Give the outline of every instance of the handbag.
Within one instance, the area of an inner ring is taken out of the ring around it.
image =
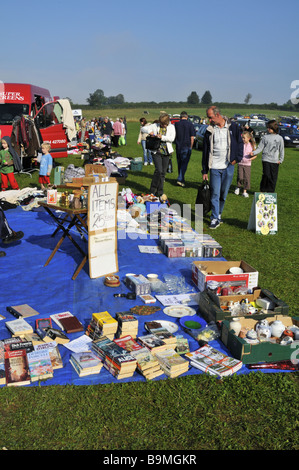
[[[160,148],[161,140],[161,139],[155,136],[150,136],[149,134],[146,138],[146,149],[152,151],[156,151]]]
[[[207,181],[205,181],[207,180],[203,181],[198,189],[197,197],[196,200],[196,204],[202,204],[203,206],[203,215],[207,215],[210,212],[211,208],[211,200],[210,187]]]

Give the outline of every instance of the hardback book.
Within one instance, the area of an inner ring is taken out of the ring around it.
[[[58,326],[62,329],[63,329],[62,324],[60,322],[61,319],[73,316],[71,312],[67,311],[63,312],[50,315],[51,318],[56,324]]]
[[[53,369],[54,370],[58,369],[63,368],[63,363],[61,355],[59,349],[58,345],[55,340],[47,343],[44,342],[40,344],[38,344],[33,348],[37,351],[43,351],[45,350],[49,352],[49,354],[51,361]]]
[[[41,380],[45,380],[53,377],[53,370],[52,363],[50,358],[49,351],[45,350],[37,350],[39,351],[34,351],[27,354],[28,361],[31,381],[33,382]]]
[[[8,328],[12,335],[19,335],[33,332],[33,328],[31,326],[27,321],[22,318],[5,322],[6,327]]]
[[[0,384],[3,385],[6,383],[5,368],[5,354],[4,341],[2,340],[0,340]]]
[[[19,386],[31,384],[29,367],[27,355],[26,351],[23,349],[15,351],[5,351],[5,363],[6,385],[9,386]]]
[[[159,351],[160,351],[164,350],[168,348],[168,345],[163,341],[159,338],[153,334],[147,334],[149,335],[140,336],[138,337],[138,341],[144,346],[148,348],[154,355]]]
[[[20,305],[12,306],[8,306],[6,307],[7,311],[17,318],[22,317],[29,317],[37,315],[40,313],[28,305],[26,304],[22,304]]]
[[[188,353],[184,356],[190,360],[190,364],[206,373],[213,375],[222,376],[228,376],[236,372],[241,368],[243,364],[241,361],[231,357],[221,352],[209,345],[205,345],[195,351]]]
[[[76,316],[73,316],[69,317],[61,318],[60,321],[61,324],[63,329],[66,333],[73,333],[83,331],[84,329],[82,324]]]

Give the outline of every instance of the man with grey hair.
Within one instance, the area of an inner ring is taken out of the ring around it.
[[[176,137],[175,144],[176,142],[176,150],[178,169],[178,174],[177,185],[184,187],[185,185],[185,175],[191,155],[193,145],[195,136],[195,131],[194,126],[188,119],[188,115],[186,111],[182,111],[180,115],[180,121],[175,123]]]
[[[210,171],[211,209],[211,222],[209,228],[216,229],[222,222],[222,214],[225,202],[233,177],[235,164],[241,161],[243,157],[243,143],[239,126],[222,115],[218,107],[212,106],[207,109],[207,117],[210,123],[205,133],[203,141],[202,170],[203,180],[208,180],[208,172]]]

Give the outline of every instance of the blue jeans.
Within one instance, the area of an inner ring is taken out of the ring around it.
[[[210,180],[211,202],[211,219],[219,219],[219,217],[222,213],[227,195],[233,178],[234,172],[234,165],[229,164],[227,168],[222,170],[212,169],[210,171]]]
[[[184,183],[185,181],[185,175],[191,155],[191,148],[185,147],[179,150],[176,151],[177,156],[178,172],[178,177],[177,181]]]
[[[145,140],[141,140],[141,142],[143,150],[144,163],[152,163],[152,156],[151,152],[147,149],[146,148],[146,142]]]

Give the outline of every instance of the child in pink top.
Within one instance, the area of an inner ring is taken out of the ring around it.
[[[257,157],[251,157],[251,153],[256,147],[255,141],[252,135],[249,131],[244,131],[242,134],[242,138],[244,146],[243,153],[243,159],[238,163],[237,182],[237,186],[235,190],[235,194],[239,195],[241,186],[243,186],[243,197],[249,197],[247,190],[250,189],[251,169],[251,161]]]

